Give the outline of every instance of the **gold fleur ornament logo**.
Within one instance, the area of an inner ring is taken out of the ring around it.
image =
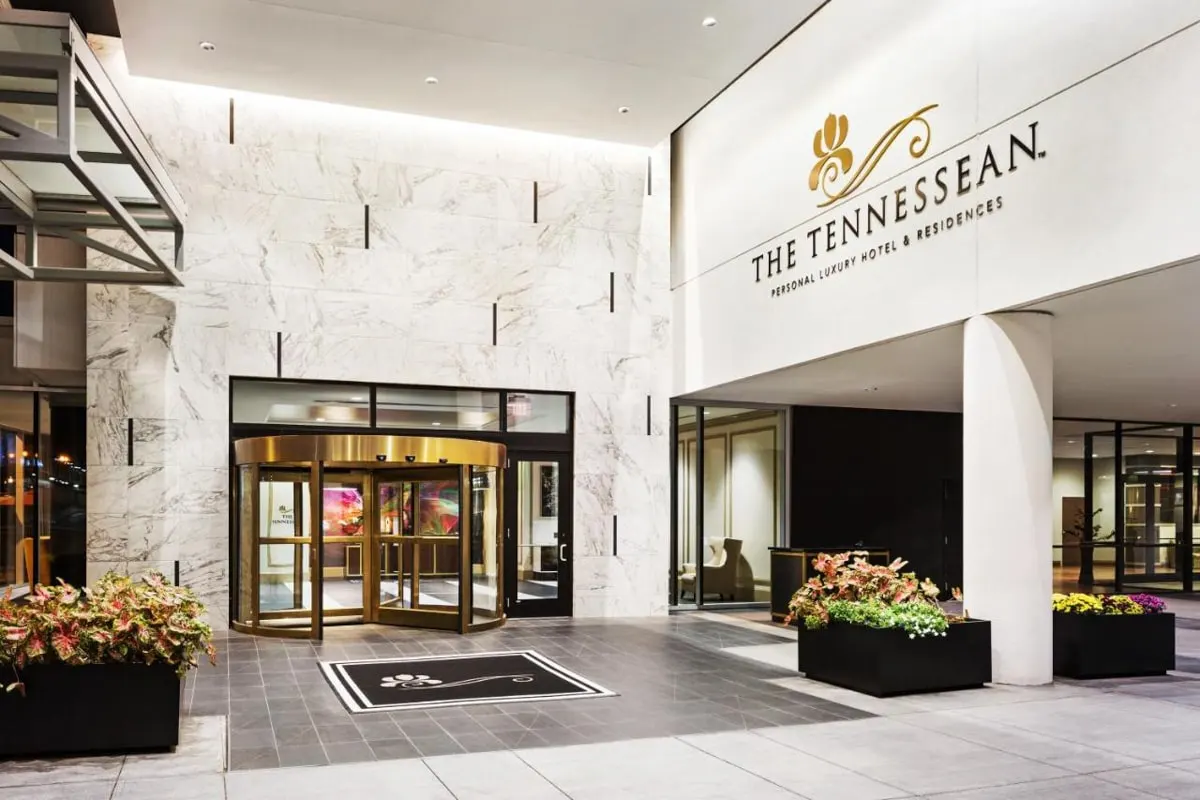
[[[939,105],[933,104],[923,107],[892,125],[876,142],[856,169],[853,151],[846,144],[849,132],[849,118],[845,115],[829,114],[824,123],[814,134],[813,149],[817,161],[810,172],[808,184],[811,191],[821,191],[826,197],[817,206],[825,207],[854,193],[867,179],[897,139],[911,126],[917,128],[909,143],[909,154],[915,160],[922,158],[927,151],[931,140],[931,128],[924,115]]]

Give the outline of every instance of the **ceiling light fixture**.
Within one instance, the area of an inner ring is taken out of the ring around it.
[[[433,426],[437,427],[442,425],[442,423],[438,421],[431,422],[432,426]]]
[[[1075,444],[1076,442],[1076,440],[1068,440],[1067,443],[1070,444]]]
[[[1152,449],[1149,449],[1145,450],[1146,455],[1147,454],[1154,454],[1155,452],[1156,451]]]
[[[323,417],[317,417],[316,416],[315,421],[321,423],[321,422],[325,422],[327,420]]]
[[[213,52],[216,48],[215,44],[209,41],[200,41],[199,44],[200,49],[206,52]]]
[[[428,85],[436,85],[439,83],[439,79],[435,76],[429,76],[425,78],[425,83]]]
[[[630,108],[626,106],[622,106],[618,108],[618,113],[622,114],[626,114],[630,113]]]
[[[703,19],[701,25],[706,28],[711,28],[717,26],[717,19],[711,16]]]

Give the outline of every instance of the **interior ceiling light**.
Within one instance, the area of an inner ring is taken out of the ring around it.
[[[1152,449],[1148,449],[1144,452],[1147,454],[1154,454],[1155,452],[1156,451]]]
[[[439,83],[439,79],[435,76],[429,76],[425,78],[425,83],[428,85],[436,85]]]
[[[351,396],[350,399],[353,402],[360,402],[366,399],[362,396]]]
[[[617,109],[620,114],[626,114],[630,113],[630,108],[626,106],[622,106]]]
[[[717,22],[716,18],[710,16],[703,19],[701,25],[706,28],[711,28],[716,26]]]
[[[210,52],[215,50],[216,48],[215,44],[209,41],[201,41],[199,44],[200,49],[206,52]]]

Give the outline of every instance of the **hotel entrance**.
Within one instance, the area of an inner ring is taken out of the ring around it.
[[[247,633],[296,638],[320,638],[325,625],[368,622],[469,632],[501,625],[505,617],[502,602],[503,538],[499,534],[505,449],[502,445],[459,439],[363,435],[263,436],[235,441],[235,462],[238,473],[237,588],[233,628]]]

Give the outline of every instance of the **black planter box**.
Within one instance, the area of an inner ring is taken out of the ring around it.
[[[75,666],[56,664],[36,664],[19,671],[26,688],[24,696],[16,691],[0,694],[0,757],[165,750],[178,745],[181,681],[173,667],[166,665],[114,664]],[[12,667],[1,666],[0,681],[6,684],[13,681]]]
[[[1131,615],[1087,615],[1055,612],[1053,626],[1053,670],[1055,675],[1081,679],[1161,675],[1175,668],[1175,615],[1170,613]]]
[[[897,629],[876,629],[836,622],[823,629],[814,630],[798,629],[799,670],[809,678],[878,697],[954,690],[980,687],[991,681],[991,656],[990,623],[982,619],[950,624],[946,636],[909,638],[909,634]]]

